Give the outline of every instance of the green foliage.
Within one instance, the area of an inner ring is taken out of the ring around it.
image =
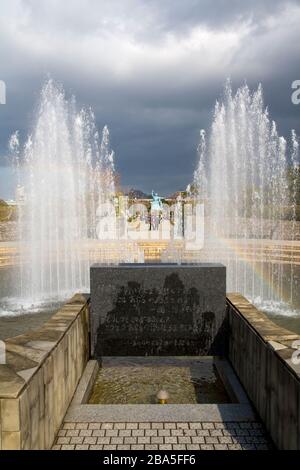
[[[10,206],[4,201],[0,199],[0,222],[11,221],[12,221],[16,220],[17,216],[17,208],[14,206]]]

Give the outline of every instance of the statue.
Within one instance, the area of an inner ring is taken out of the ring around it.
[[[155,193],[152,189],[152,196],[153,200],[151,202],[151,211],[162,211],[163,209],[163,205],[161,200],[161,196],[160,198],[157,193]]]

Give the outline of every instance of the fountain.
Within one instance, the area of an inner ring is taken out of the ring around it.
[[[97,209],[100,202],[109,201],[114,194],[114,154],[110,149],[108,127],[104,126],[101,144],[95,124],[94,114],[91,110],[76,111],[75,99],[67,100],[62,87],[49,80],[43,87],[34,128],[23,149],[19,147],[18,134],[13,135],[10,142],[19,175],[19,182],[24,187],[25,203],[20,209],[19,226],[22,243],[20,285],[19,296],[23,305],[57,300],[71,295],[77,291],[89,291],[89,265],[98,259],[90,248],[91,242],[96,239]]]
[[[257,305],[268,310],[282,312],[285,308],[290,309],[300,305],[298,284],[300,279],[296,264],[295,251],[300,248],[299,237],[299,223],[296,219],[296,179],[299,165],[298,141],[294,130],[289,147],[284,138],[278,135],[275,122],[271,120],[263,101],[263,93],[261,84],[253,94],[245,84],[233,94],[230,83],[226,83],[223,101],[216,103],[212,125],[207,138],[204,130],[200,131],[199,162],[194,177],[197,198],[205,201],[205,218],[206,224],[205,247],[201,256],[210,261],[217,261],[227,265],[227,291],[240,292]]]

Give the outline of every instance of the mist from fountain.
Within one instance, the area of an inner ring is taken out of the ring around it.
[[[96,238],[96,215],[99,202],[114,196],[114,155],[110,148],[108,127],[104,126],[101,144],[95,122],[94,113],[90,110],[77,111],[75,99],[67,100],[63,89],[52,80],[48,80],[42,90],[35,125],[23,148],[19,147],[17,134],[13,135],[10,142],[19,175],[19,182],[24,187],[25,203],[20,207],[19,226],[22,241],[20,285],[19,297],[22,305],[39,303],[50,299],[54,301],[80,291],[89,291],[89,266],[95,259],[90,250],[90,241]]]
[[[285,258],[284,240],[288,239],[294,246],[296,229],[296,175],[299,164],[298,139],[293,130],[289,146],[284,138],[278,135],[275,122],[270,119],[268,111],[264,106],[262,85],[252,93],[246,85],[240,87],[234,95],[229,81],[225,87],[223,100],[216,103],[212,124],[207,138],[205,131],[201,130],[198,151],[199,156],[198,165],[194,175],[194,184],[198,198],[205,201],[205,246],[202,255],[206,260],[222,262],[227,266],[227,291],[241,293],[258,305],[263,306],[270,310],[281,310],[282,306],[293,305],[299,281],[293,261],[293,251],[289,260]]]

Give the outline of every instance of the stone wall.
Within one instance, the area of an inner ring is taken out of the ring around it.
[[[91,352],[93,357],[99,359],[103,356],[128,356],[203,355],[222,354],[223,347],[226,303],[225,286],[226,267],[219,264],[195,264],[186,265],[168,264],[131,264],[115,266],[95,265],[91,267]]]
[[[1,407],[0,424],[1,435],[0,444],[0,449],[4,450],[15,449],[50,449],[72,398],[87,362],[89,354],[89,339],[88,335],[89,311],[89,301],[85,296],[77,294],[67,303],[46,323],[40,329],[5,341],[6,357],[5,364],[0,365],[0,403]]]
[[[298,355],[295,341],[300,340],[300,336],[276,325],[264,314],[260,312],[243,297],[238,294],[229,294],[227,304],[229,320],[229,358],[248,395],[266,426],[275,444],[281,449],[300,450],[300,364],[296,365],[292,361],[292,355]]]

